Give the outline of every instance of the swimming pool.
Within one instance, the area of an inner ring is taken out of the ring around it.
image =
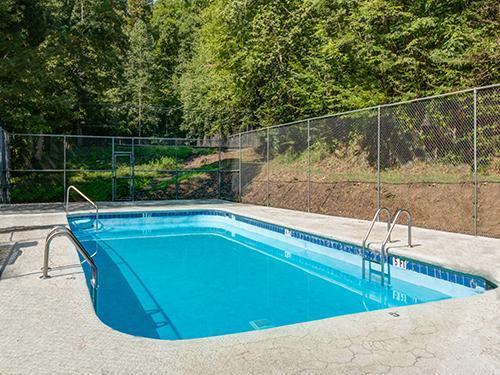
[[[373,270],[364,280],[361,275],[362,251],[357,246],[218,210],[197,210],[192,211],[174,211],[101,214],[97,231],[92,225],[95,219],[93,215],[68,216],[68,221],[74,233],[94,259],[100,273],[99,278],[97,315],[104,323],[121,332],[144,337],[177,340],[221,335],[262,329],[355,313],[474,295],[493,287],[481,278],[394,256],[389,256],[390,284],[382,287],[376,268],[379,253],[364,254],[373,260]],[[88,280],[90,276],[85,262],[84,269]]]

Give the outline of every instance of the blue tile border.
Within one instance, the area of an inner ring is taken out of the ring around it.
[[[109,213],[101,213],[98,218],[103,219],[128,218],[155,217],[169,217],[205,215],[233,218],[238,221],[284,235],[288,233],[291,237],[325,247],[341,251],[358,256],[363,256],[371,261],[380,263],[381,253],[366,249],[364,255],[362,248],[359,246],[328,238],[266,222],[227,212],[218,210],[202,210],[182,210],[139,212]],[[495,285],[481,277],[465,274],[438,266],[429,264],[404,257],[392,255],[386,256],[386,264],[395,267],[399,267],[394,265],[395,260],[404,261],[405,265],[404,269],[471,288],[494,289]],[[68,221],[78,220],[91,218],[95,220],[95,214],[89,214],[87,215],[68,215]]]

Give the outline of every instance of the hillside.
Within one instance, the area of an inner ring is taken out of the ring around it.
[[[392,211],[404,206],[412,212],[416,226],[466,233],[473,233],[472,213],[473,181],[469,166],[465,165],[454,166],[419,163],[410,163],[401,168],[381,171],[381,206],[386,206]],[[370,219],[377,206],[377,185],[376,172],[362,161],[367,159],[362,155],[355,156],[347,154],[333,156],[312,153],[311,158],[311,212],[363,219]],[[274,158],[269,165],[269,206],[307,211],[307,157],[304,153],[295,156],[283,155]],[[479,176],[478,199],[479,234],[500,237],[500,213],[497,202],[500,201],[500,159]],[[259,165],[256,174],[252,165],[256,163],[243,163],[243,202],[267,205],[267,169],[265,165]],[[247,160],[251,159],[249,153],[247,151]]]

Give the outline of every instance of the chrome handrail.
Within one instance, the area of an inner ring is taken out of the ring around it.
[[[67,188],[66,195],[66,214],[70,213],[69,212],[69,198],[71,190],[75,191],[81,196],[85,199],[95,208],[96,212],[96,217],[95,226],[96,230],[98,228],[99,216],[99,209],[97,205],[89,198],[73,185],[71,185]]]
[[[97,311],[97,298],[98,276],[98,270],[94,261],[78,240],[71,230],[71,229],[65,226],[57,226],[50,231],[46,238],[42,270],[42,279],[50,278],[48,273],[49,267],[48,265],[49,261],[50,244],[55,237],[66,236],[73,244],[79,253],[80,253],[91,268],[92,273],[90,282],[92,289],[92,295],[91,295],[94,307]]]
[[[381,282],[384,286],[384,272],[385,258],[387,253],[386,249],[386,245],[390,238],[392,232],[397,223],[399,216],[403,213],[407,214],[408,218],[407,224],[408,230],[408,247],[412,248],[412,238],[411,233],[413,220],[411,214],[408,210],[404,209],[398,209],[395,215],[391,226],[382,244],[381,251],[381,278],[382,276]]]
[[[381,208],[378,208],[372,220],[363,240],[362,245],[362,254],[363,258],[362,265],[362,273],[363,279],[365,276],[365,259],[364,257],[366,249],[366,243],[371,232],[377,219],[379,218],[381,212],[385,212],[387,215],[387,232],[389,232],[391,224],[392,216],[388,208],[384,207],[379,207]],[[390,240],[390,232],[389,234],[389,242]]]

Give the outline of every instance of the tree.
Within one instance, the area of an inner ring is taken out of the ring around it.
[[[163,127],[169,135],[183,136],[184,132],[181,128],[183,120],[183,105],[181,97],[180,79],[192,59],[194,44],[197,37],[197,32],[202,22],[201,14],[209,2],[205,0],[159,0],[154,3],[151,23],[155,41],[154,55],[156,68],[154,80],[158,96],[165,110],[161,120]]]
[[[428,1],[363,0],[354,2],[345,0],[279,0],[273,1],[215,0],[203,10],[193,44],[193,54],[180,76],[178,89],[183,109],[183,127],[193,134],[213,133],[222,128],[224,132],[285,122],[296,119],[368,106],[385,102],[401,100],[495,82],[500,78],[498,67],[498,6],[491,0],[468,2],[453,0],[430,5]]]
[[[498,41],[499,9],[495,0],[470,1],[454,0],[431,2],[424,0],[403,1],[389,0],[230,0],[2,0],[0,4],[0,121],[10,130],[103,133],[197,135],[228,133],[241,129],[254,128],[307,117],[497,82],[500,78]]]
[[[63,92],[71,102],[69,106],[70,114],[66,119],[66,128],[76,128],[78,134],[87,128],[94,133],[102,132],[103,108],[96,105],[107,101],[107,92],[118,85],[121,80],[123,59],[127,41],[123,29],[125,7],[119,2],[112,2],[108,0],[75,0],[71,1],[51,0],[46,6],[49,12],[50,30],[40,48],[45,63],[47,74],[57,74],[58,78],[56,91]]]
[[[154,72],[153,48],[154,48],[153,40],[144,21],[138,19],[135,23],[129,35],[130,45],[125,65],[125,85],[124,90],[126,97],[130,103],[129,108],[128,126],[131,131],[139,136],[155,130],[158,122],[158,110],[155,104],[155,92],[152,80]]]
[[[150,0],[127,0],[127,14],[128,16],[127,23],[130,31],[132,29],[137,21],[140,20],[147,23],[150,19],[152,10],[150,5],[154,2]]]
[[[43,62],[37,52],[38,47],[46,34],[46,25],[44,21],[44,12],[38,0],[5,0],[0,3],[0,125],[8,130],[27,131],[47,131],[51,129],[46,116],[46,109],[59,99],[54,96],[45,96],[44,93],[50,84],[50,78],[44,76]]]

